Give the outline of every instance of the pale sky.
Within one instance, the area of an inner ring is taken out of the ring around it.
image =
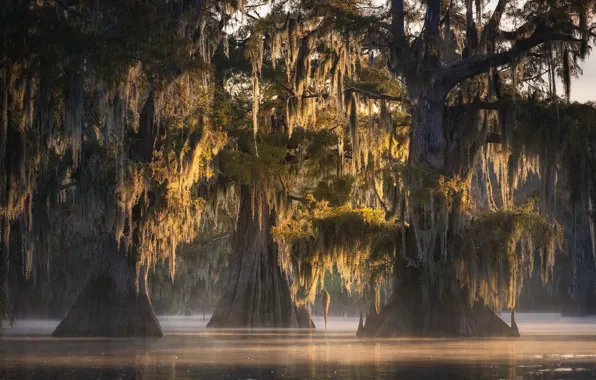
[[[592,101],[596,101],[596,47],[588,58],[587,57],[583,65],[583,75],[578,78],[572,78],[571,85],[571,100],[581,102]]]

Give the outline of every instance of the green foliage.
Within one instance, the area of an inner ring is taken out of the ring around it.
[[[358,79],[348,79],[346,82],[346,87],[354,87],[361,90],[367,91],[373,94],[383,94],[387,96],[399,98],[403,95],[403,87],[391,74],[384,63],[375,63],[371,66],[362,68],[358,73]],[[383,62],[382,59],[376,62]]]
[[[394,253],[398,227],[394,221],[386,221],[384,211],[364,207],[356,208],[346,205],[332,208],[327,201],[318,202],[310,195],[310,205],[302,210],[297,217],[280,226],[273,228],[274,237],[281,248],[280,258],[283,268],[292,273],[301,281],[293,283],[292,290],[300,302],[313,302],[318,289],[325,289],[324,274],[336,270],[343,280],[345,289],[349,291],[353,289],[362,292],[375,288],[383,276],[387,276],[391,267],[387,259]],[[369,260],[370,252],[375,252],[374,260]]]
[[[314,198],[318,201],[327,201],[332,207],[343,205],[350,201],[354,182],[354,178],[350,176],[345,177],[328,177],[319,182],[317,186],[313,191]]]
[[[255,184],[263,181],[268,182],[279,177],[287,172],[285,161],[287,150],[285,146],[278,143],[283,139],[279,136],[267,136],[262,143],[257,143],[258,155],[256,155],[255,146],[251,143],[252,137],[248,137],[248,134],[237,132],[238,140],[238,150],[226,150],[221,152],[220,159],[222,172],[227,176],[242,184]]]
[[[488,213],[481,214],[473,219],[466,240],[473,239],[475,246],[481,247],[485,254],[497,261],[505,260],[509,252],[508,247],[519,239],[521,235],[532,236],[532,240],[544,244],[550,241],[552,236],[558,237],[561,231],[559,226],[551,224],[544,215],[540,215],[535,208],[536,199],[530,199],[527,204],[508,210],[500,210]]]
[[[150,264],[184,264],[180,291],[190,291],[205,279],[192,273],[192,266],[222,266],[226,254],[217,254],[198,264],[199,255],[176,259],[180,243],[193,244],[209,225],[222,223],[222,188],[232,183],[260,187],[278,215],[274,235],[281,247],[281,266],[294,276],[293,291],[302,301],[312,300],[330,272],[338,270],[346,288],[377,293],[398,251],[409,264],[419,266],[430,281],[446,267],[458,266],[460,284],[473,289],[474,298],[500,305],[505,283],[508,305],[513,305],[535,251],[542,251],[544,280],[548,278],[562,236],[549,210],[560,173],[572,196],[591,214],[596,167],[593,148],[596,113],[592,105],[567,104],[557,99],[554,73],[560,65],[567,92],[590,43],[589,2],[530,2],[520,9],[507,9],[502,18],[467,15],[465,7],[429,2],[394,13],[367,0],[271,2],[269,14],[249,17],[234,28],[227,24],[242,1],[219,2],[155,1],[103,0],[96,10],[85,2],[14,1],[1,12],[6,31],[4,61],[0,69],[3,105],[0,156],[0,217],[3,244],[7,247],[12,224],[26,222],[22,240],[33,242],[57,234],[58,228],[30,220],[33,212],[51,215],[59,203],[71,203],[73,217],[64,222],[78,238],[90,232],[113,237],[131,247],[137,261]],[[543,177],[539,214],[532,205],[513,207],[514,192],[531,173]],[[497,33],[500,24],[516,18],[528,21],[508,40],[508,33]],[[398,15],[410,26],[426,25],[416,36],[399,35]],[[445,163],[425,162],[427,155],[437,153]],[[418,120],[427,112],[446,116],[435,120]],[[564,35],[559,42],[542,37],[542,28],[550,29],[546,36]],[[529,89],[537,90],[537,98],[519,100]],[[516,44],[511,41],[529,38],[539,43]],[[234,220],[236,210],[229,207],[224,217]],[[175,286],[165,290],[165,299],[175,291]],[[500,203],[491,198],[499,190]]]
[[[536,210],[536,199],[531,199],[524,205],[506,210],[500,210],[475,216],[471,221],[470,225],[460,237],[456,248],[466,253],[460,256],[458,264],[458,277],[462,285],[466,285],[470,291],[470,301],[482,300],[498,308],[504,305],[510,308],[515,307],[524,279],[531,276],[534,269],[534,256],[538,251],[541,261],[541,276],[544,285],[551,278],[556,250],[562,250],[563,231],[560,225],[551,221]],[[496,293],[490,289],[500,289]]]

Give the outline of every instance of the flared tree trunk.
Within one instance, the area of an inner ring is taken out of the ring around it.
[[[430,285],[420,269],[406,266],[404,261],[400,261],[396,267],[395,276],[396,278],[394,292],[388,304],[377,314],[371,309],[364,324],[358,331],[358,336],[365,337],[518,337],[519,333],[515,320],[513,311],[511,318],[511,327],[502,320],[496,313],[483,303],[477,302],[470,304],[465,290],[460,286],[455,278],[454,273],[437,277],[434,283]]]
[[[246,185],[242,185],[240,191],[241,195],[239,215],[233,245],[228,284],[207,326],[222,328],[303,328],[314,327],[309,314],[304,308],[298,308],[292,300],[288,280],[278,264],[277,248],[272,236],[271,228],[275,219],[274,211],[268,206],[264,191],[257,191]]]
[[[95,255],[86,286],[79,295],[71,309],[55,330],[52,336],[59,337],[163,337],[160,325],[153,311],[147,287],[147,271],[142,267],[137,277],[136,268],[128,262],[125,251],[119,250],[114,239],[108,239],[101,250]]]
[[[388,304],[377,314],[371,309],[364,325],[358,330],[358,336],[373,337],[401,337],[405,336],[450,337],[520,336],[512,314],[512,327],[508,326],[495,312],[481,302],[470,304],[466,290],[461,286],[456,277],[454,258],[458,252],[450,252],[445,262],[441,249],[437,249],[433,259],[438,270],[430,270],[423,261],[414,266],[406,266],[407,260],[397,259],[394,272],[395,279],[394,292]],[[457,126],[451,118],[444,114],[443,97],[431,88],[418,90],[413,94],[412,107],[412,134],[410,154],[410,163],[419,167],[431,167],[444,175],[453,176],[457,175],[464,181],[469,178],[474,152],[460,152],[459,138],[457,134]],[[407,257],[415,258],[418,248],[414,234],[414,229],[410,228],[407,233],[405,244]],[[449,225],[456,225],[457,212],[453,211],[449,217]],[[438,246],[440,241],[439,228],[435,238]],[[412,208],[420,208],[415,203]],[[428,229],[435,228],[429,224]]]

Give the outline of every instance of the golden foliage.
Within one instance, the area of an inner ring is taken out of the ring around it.
[[[325,201],[317,202],[312,195],[308,195],[309,207],[300,210],[298,216],[279,226],[273,228],[273,234],[280,247],[279,260],[282,268],[292,274],[296,280],[291,286],[295,299],[300,303],[312,303],[319,289],[324,289],[324,274],[337,269],[347,290],[355,289],[361,291],[372,284],[377,276],[381,276],[381,272],[386,275],[391,270],[387,260],[382,260],[374,266],[369,259],[372,250],[385,238],[394,239],[397,234],[398,228],[395,221],[386,221],[384,211],[365,207],[353,208],[348,205],[332,207]]]
[[[530,200],[527,204],[510,209],[484,213],[473,218],[468,229],[460,237],[456,248],[462,253],[456,260],[459,281],[469,289],[470,302],[480,300],[499,308],[503,306],[514,308],[525,278],[531,277],[534,267],[534,256],[536,251],[540,252],[542,282],[546,283],[551,277],[554,264],[556,250],[562,250],[563,235],[561,226],[550,221],[536,210],[535,200]]]

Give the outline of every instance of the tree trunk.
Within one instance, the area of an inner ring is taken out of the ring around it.
[[[563,296],[562,315],[578,317],[594,314],[596,296],[594,293],[596,274],[594,267],[594,256],[592,250],[592,246],[590,226],[590,221],[591,215],[587,200],[581,200],[581,195],[570,194],[573,204],[571,212],[571,220],[565,224],[571,225],[571,235],[566,237],[570,243],[569,247],[571,262],[571,268],[568,276],[569,280],[567,292]]]
[[[512,328],[501,320],[492,309],[479,302],[469,303],[467,291],[458,281],[455,270],[455,258],[458,252],[449,252],[444,256],[439,247],[431,259],[434,263],[435,269],[425,268],[426,263],[422,261],[413,266],[406,266],[407,261],[397,257],[394,272],[395,279],[394,292],[388,304],[377,315],[375,310],[371,309],[364,325],[358,331],[358,336],[377,337],[400,337],[405,336],[450,337],[507,336],[520,336],[512,317]],[[469,159],[470,152],[460,152],[459,139],[455,122],[444,115],[443,98],[440,91],[431,88],[417,90],[412,101],[412,130],[410,162],[413,166],[433,168],[443,175],[457,176],[463,181],[469,181],[473,159]],[[415,262],[418,250],[414,228],[409,228],[405,238],[406,257],[411,258],[410,262]],[[456,225],[458,216],[457,211],[452,211],[449,220],[449,225]],[[428,223],[441,223],[432,218],[424,217]],[[416,210],[425,210],[415,203],[412,207]],[[441,241],[439,229],[435,238],[437,242]],[[425,225],[425,229],[434,229],[433,225]],[[434,210],[437,215],[442,210]],[[452,235],[446,241],[452,240]],[[450,235],[453,229],[449,228]]]
[[[271,229],[275,220],[275,210],[271,210],[267,202],[264,190],[257,190],[246,185],[241,185],[241,193],[240,210],[234,238],[228,283],[207,327],[246,328],[276,327],[281,328],[303,328],[314,327],[309,314],[304,308],[298,308],[293,302],[287,277],[279,267],[276,245],[272,236]]]
[[[87,284],[76,300],[70,311],[54,331],[53,336],[58,337],[162,337],[161,328],[152,308],[147,289],[147,272],[143,266],[137,276],[135,267],[129,263],[123,250],[119,250],[114,239],[109,239],[95,256],[91,267]]]
[[[445,166],[446,138],[446,132],[444,126],[444,96],[437,90],[424,88],[418,90],[413,94],[414,98],[411,100],[412,112],[412,129],[410,155],[410,159],[411,163],[429,165],[437,169],[443,170]]]
[[[466,289],[462,289],[455,278],[453,273],[436,278],[434,284],[428,285],[428,278],[424,278],[423,270],[416,268],[406,267],[405,262],[400,260],[395,271],[396,283],[393,295],[387,305],[377,314],[371,309],[364,324],[356,334],[360,337],[502,337],[519,337],[519,332],[512,313],[512,327],[498,317],[496,313],[487,306],[479,302],[470,305],[467,299]]]

